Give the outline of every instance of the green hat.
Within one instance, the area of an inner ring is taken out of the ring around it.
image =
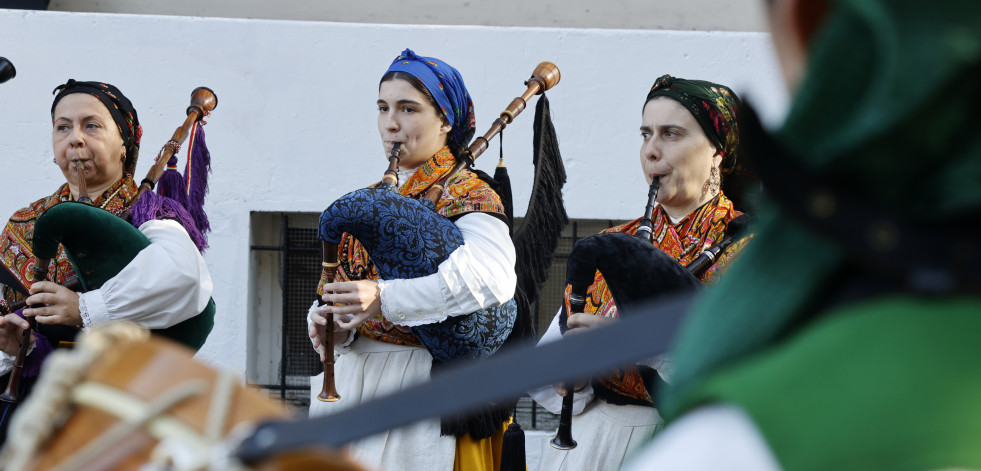
[[[928,224],[938,228],[959,226],[967,214],[978,214],[981,209],[981,135],[977,113],[981,106],[981,3],[971,1],[867,0],[835,0],[809,51],[807,75],[793,101],[787,120],[775,137],[778,144],[787,151],[784,164],[813,179],[830,182],[864,206],[913,226]],[[683,411],[685,395],[709,375],[789,337],[800,326],[819,313],[825,290],[833,291],[842,276],[853,272],[861,245],[859,230],[852,241],[829,235],[794,212],[784,196],[767,199],[760,208],[761,217],[753,241],[723,279],[697,302],[675,345],[676,371],[664,406],[669,418]],[[927,255],[937,247],[925,245],[919,249]]]

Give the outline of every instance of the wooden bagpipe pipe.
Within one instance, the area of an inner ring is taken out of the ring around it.
[[[217,96],[209,89],[201,87],[193,91],[185,120],[161,151],[157,160],[142,183],[134,202],[125,213],[120,216],[82,201],[91,201],[87,194],[84,178],[79,178],[79,202],[62,202],[45,211],[35,222],[32,245],[35,258],[31,271],[34,282],[46,280],[49,272],[49,266],[62,247],[77,276],[64,285],[72,290],[84,292],[99,288],[117,274],[152,242],[136,227],[147,220],[175,215],[192,237],[199,250],[207,245],[202,236],[205,229],[198,229],[196,222],[203,214],[189,214],[201,209],[184,209],[185,203],[150,191],[165,172],[165,166],[189,134],[199,129],[201,119],[210,113],[217,105]],[[177,340],[196,350],[202,346],[213,326],[215,307],[212,299],[200,314],[168,328],[155,331],[157,334]],[[21,395],[21,374],[29,345],[30,334],[36,324],[31,318],[32,327],[25,332],[6,391],[0,399],[8,403],[18,403]],[[7,307],[11,312],[28,306],[23,301]],[[198,178],[206,178],[207,168],[198,168]],[[203,134],[199,134],[200,144],[203,148]],[[190,198],[203,198],[203,193]],[[80,177],[85,168],[78,168]]]
[[[651,243],[652,227],[652,212],[659,182],[656,177],[651,185],[648,204],[635,234],[607,233],[591,236],[578,241],[569,255],[566,276],[570,290],[568,311],[564,305],[559,315],[560,332],[564,334],[569,330],[567,322],[569,314],[584,312],[587,290],[594,283],[596,271],[602,274],[619,309],[620,316],[629,315],[630,310],[621,307],[652,301],[698,290],[702,285],[698,278],[734,243],[739,240],[751,221],[749,213],[733,218],[727,225],[722,240],[704,250],[685,267]],[[571,433],[572,412],[575,392],[573,384],[567,382],[560,412],[559,427],[550,444],[557,449],[568,450],[578,446]]]
[[[350,234],[365,247],[381,279],[404,279],[436,274],[439,264],[465,242],[456,224],[435,212],[436,204],[451,179],[470,165],[489,146],[489,140],[501,132],[523,110],[534,95],[541,94],[559,82],[560,70],[551,62],[542,62],[535,68],[524,93],[513,100],[484,135],[476,138],[463,158],[419,199],[408,198],[396,193],[399,146],[393,147],[389,168],[379,185],[348,193],[330,205],[321,215],[319,236],[324,243],[324,278],[331,282],[337,266],[337,246],[345,232]],[[518,303],[513,299],[505,304],[466,315],[452,316],[441,322],[410,327],[432,355],[436,366],[460,359],[481,359],[491,355],[503,345],[514,328]],[[527,293],[539,288],[544,279],[558,235],[567,220],[561,201],[561,186],[566,177],[556,148],[557,167],[552,176],[562,179],[557,185],[542,185],[557,193],[558,202],[544,203],[559,207],[539,210],[561,220],[552,238],[551,247],[543,262],[544,271],[530,276],[533,280],[522,290],[520,273],[518,291]],[[326,355],[323,393],[318,398],[324,402],[339,399],[333,381],[333,335],[329,329],[325,334]],[[552,164],[541,163],[536,150],[536,187],[542,168]],[[547,109],[547,101],[543,96],[539,101],[538,110]],[[519,259],[524,255],[517,242],[520,232],[514,235]],[[327,328],[333,328],[333,320],[328,317]],[[528,218],[534,212],[530,203]],[[549,121],[548,128],[555,135]]]

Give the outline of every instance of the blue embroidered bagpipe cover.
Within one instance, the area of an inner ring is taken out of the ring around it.
[[[435,274],[439,264],[464,243],[464,238],[454,223],[434,211],[431,201],[407,198],[389,189],[367,188],[354,191],[341,197],[323,212],[320,219],[319,237],[326,242],[339,243],[344,232],[351,234],[365,247],[381,279],[409,279]],[[460,359],[478,359],[490,356],[503,345],[514,324],[516,316],[516,305],[513,299],[499,306],[465,315],[449,317],[442,322],[411,327],[413,332],[433,356],[435,362],[443,364]]]

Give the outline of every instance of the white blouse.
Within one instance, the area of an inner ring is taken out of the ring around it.
[[[483,309],[500,305],[513,297],[517,281],[514,268],[516,256],[507,225],[498,218],[483,213],[468,213],[454,221],[464,237],[464,244],[451,253],[449,257],[439,265],[437,273],[424,277],[409,279],[379,280],[382,314],[391,322],[402,325],[413,326],[440,322],[451,316],[465,315]]]
[[[687,413],[656,436],[654,440],[634,454],[622,469],[626,471],[669,470],[701,471],[730,470],[778,471],[782,469],[759,429],[748,415],[739,407],[728,404],[716,404],[699,408]]]
[[[204,260],[186,231],[178,222],[171,220],[151,220],[140,226],[139,230],[150,239],[151,245],[145,248],[116,275],[100,288],[79,294],[79,308],[85,329],[116,320],[132,321],[151,329],[167,328],[195,316],[206,308],[213,290],[213,283]],[[0,351],[0,375],[8,373],[12,367],[14,357]]]
[[[529,396],[547,410],[555,414],[560,413],[563,397],[559,396],[552,385],[546,385],[528,392]],[[656,370],[665,381],[669,381],[670,376],[673,372],[673,366],[667,353],[639,361],[636,364],[648,366]],[[587,383],[583,389],[576,391],[573,397],[573,415],[579,415],[584,409],[595,397],[594,391],[591,385]],[[562,336],[559,325],[560,308],[552,320],[548,328],[537,344],[542,345],[561,340]]]

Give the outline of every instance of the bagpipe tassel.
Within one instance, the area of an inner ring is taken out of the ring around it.
[[[536,334],[530,307],[536,302],[548,276],[558,239],[568,222],[568,218],[562,198],[562,188],[566,181],[566,174],[559,149],[556,133],[551,120],[548,99],[543,93],[537,102],[534,123],[534,135],[533,162],[536,169],[532,192],[524,222],[514,231],[513,238],[517,256],[516,272],[518,281],[515,297],[518,302],[518,315],[511,335],[508,340],[509,344],[534,341]]]
[[[496,185],[495,189],[500,197],[502,202],[509,226],[509,231],[513,234],[513,199],[512,188],[510,179],[503,155],[503,138],[504,132],[502,130],[499,136],[500,151],[499,162],[495,169],[493,179]]]
[[[527,471],[525,441],[525,435],[520,425],[515,419],[508,427],[504,434],[502,444],[501,464],[500,471]]]
[[[193,219],[186,209],[173,199],[159,195],[151,191],[145,191],[129,209],[132,225],[138,228],[147,221],[161,219],[173,219],[180,223],[185,229],[199,251],[203,253],[208,247],[207,241],[203,234],[198,230]]]
[[[176,154],[168,160],[166,169],[157,184],[157,194],[163,197],[170,198],[183,207],[187,207],[187,194],[184,183],[184,177],[177,171],[176,167],[178,160]]]
[[[210,223],[203,207],[208,188],[208,175],[210,171],[210,154],[205,143],[203,128],[199,121],[192,128],[187,160],[184,175],[177,171],[177,159],[176,154],[168,160],[166,169],[156,186],[156,193],[147,190],[130,208],[131,221],[136,228],[150,219],[176,219],[185,229],[198,249],[202,253],[208,248],[207,235],[210,230]]]
[[[188,156],[185,169],[187,200],[186,208],[191,215],[199,231],[206,237],[210,230],[210,223],[204,208],[205,199],[208,192],[209,176],[211,172],[211,156],[206,144],[202,121],[195,124],[190,137],[190,144],[188,148]]]

